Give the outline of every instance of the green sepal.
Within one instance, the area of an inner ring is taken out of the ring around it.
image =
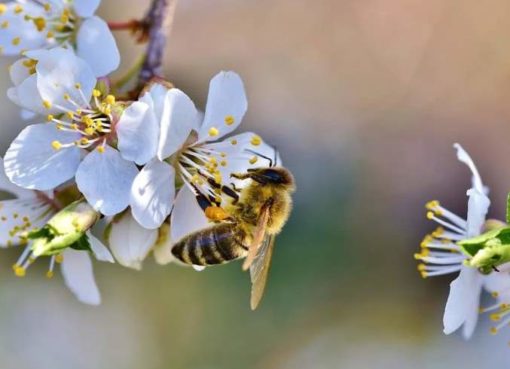
[[[91,246],[87,235],[83,235],[83,236],[70,246],[73,249],[78,250],[91,251]]]

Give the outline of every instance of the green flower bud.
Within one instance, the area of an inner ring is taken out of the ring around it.
[[[84,200],[79,200],[72,203],[63,209],[49,220],[45,226],[28,234],[28,238],[33,240],[32,249],[33,255],[36,257],[43,255],[52,255],[60,253],[64,249],[71,247],[77,249],[89,249],[88,241],[85,233],[100,219],[100,214],[96,211]]]

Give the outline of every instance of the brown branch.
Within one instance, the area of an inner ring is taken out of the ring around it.
[[[162,73],[162,65],[167,38],[171,27],[176,6],[178,0],[152,0],[151,7],[142,21],[147,26],[149,42],[147,47],[146,56],[139,75],[139,87],[142,88],[147,82],[156,77],[160,77]]]

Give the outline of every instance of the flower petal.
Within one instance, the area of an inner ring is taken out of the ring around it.
[[[159,159],[162,160],[169,157],[177,151],[185,142],[189,136],[192,130],[196,128],[196,124],[198,112],[190,98],[179,89],[174,88],[169,90],[166,95],[164,103],[164,110],[162,114],[161,125],[161,134],[159,143],[158,154]]]
[[[113,263],[115,262],[113,256],[105,245],[89,231],[86,232],[91,249],[92,253],[95,255],[96,259],[101,261]]]
[[[37,75],[35,74],[29,77],[21,82],[18,86],[9,88],[7,91],[7,95],[10,100],[17,105],[28,110],[44,115],[50,112],[47,108],[44,107],[42,98],[37,87]]]
[[[14,184],[9,180],[5,173],[4,167],[4,163],[2,158],[0,158],[0,191],[8,192],[12,194],[21,199],[32,198],[36,196],[36,193],[33,191],[25,189]],[[0,207],[0,211],[2,210]]]
[[[154,257],[156,262],[161,265],[165,265],[176,260],[171,251],[172,245],[170,234],[170,226],[169,222],[165,222],[159,229],[158,238],[156,242],[153,247],[153,251]]]
[[[159,133],[159,126],[154,113],[145,102],[136,101],[126,108],[121,117],[116,127],[118,138],[118,148],[123,158],[129,161],[134,161],[139,165],[143,165],[156,156]]]
[[[80,17],[84,17],[84,18],[92,16],[96,11],[101,1],[102,0],[74,0],[74,8],[76,12]]]
[[[467,237],[473,237],[479,235],[481,233],[486,217],[490,204],[490,200],[484,193],[480,192],[475,188],[471,188],[466,192],[469,198],[468,202],[467,223]]]
[[[123,159],[118,151],[106,145],[103,153],[96,150],[89,153],[81,163],[76,173],[76,182],[80,191],[94,208],[107,216],[114,215],[124,210],[129,204],[129,195],[132,183],[138,172],[136,165]]]
[[[37,124],[26,127],[11,144],[4,158],[5,173],[12,182],[27,189],[46,190],[52,189],[73,177],[80,162],[80,149],[74,146],[57,150],[52,147],[52,142],[57,141],[64,143],[74,142],[81,136],[77,133],[60,131],[54,124],[45,124]]]
[[[77,39],[77,55],[87,61],[94,72],[95,76],[105,76],[118,68],[120,61],[120,54],[113,36],[107,24],[103,20],[96,16],[85,19],[78,32]]]
[[[133,216],[143,227],[150,229],[159,228],[171,211],[175,195],[175,171],[173,167],[164,162],[154,159],[145,166],[136,177],[132,185],[130,203]]]
[[[472,178],[473,186],[478,192],[485,193],[484,185],[483,184],[479,173],[473,161],[467,152],[463,149],[461,145],[457,143],[453,145],[457,152],[457,156],[458,160],[462,162],[468,166],[472,173]]]
[[[173,210],[171,216],[171,220],[170,224],[171,230],[171,238],[173,242],[176,242],[186,235],[198,230],[203,229],[210,225],[202,210],[199,206],[193,193],[188,187],[184,186],[177,194]]]
[[[149,105],[154,112],[157,122],[161,121],[163,114],[165,100],[166,94],[169,88],[161,83],[153,82],[150,86],[148,90],[139,98],[139,100]]]
[[[141,227],[132,216],[130,212],[126,212],[115,218],[111,225],[111,229],[109,233],[108,240],[109,246],[117,261],[123,266],[139,270],[141,270],[142,262],[145,258],[155,243],[158,237],[158,230],[151,230]]]
[[[62,274],[66,285],[80,302],[92,305],[100,305],[101,300],[100,294],[94,278],[92,264],[88,252],[75,250],[71,249],[67,249],[63,254],[63,261],[61,265]]]
[[[216,140],[233,131],[238,127],[246,112],[247,108],[247,100],[242,80],[235,72],[221,72],[211,79],[203,124],[200,128],[198,140],[200,142]]]
[[[477,322],[479,311],[479,301],[482,288],[482,278],[480,274],[476,269],[468,267],[462,267],[458,277],[450,284],[450,290],[443,318],[444,330],[444,334],[451,334],[464,324],[463,335],[467,340],[472,334]]]

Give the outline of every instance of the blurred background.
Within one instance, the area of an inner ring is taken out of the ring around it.
[[[457,368],[508,367],[510,331],[491,337],[485,316],[473,340],[465,343],[459,335],[443,336],[441,319],[451,277],[420,280],[413,257],[423,236],[435,227],[425,219],[424,203],[434,198],[464,217],[470,177],[466,167],[458,162],[451,144],[459,141],[471,154],[492,194],[491,216],[503,219],[506,194],[510,187],[508,134],[510,127],[510,2],[503,0],[318,0],[179,0],[167,53],[165,76],[204,107],[209,79],[220,70],[235,70],[243,76],[249,99],[249,110],[241,130],[255,130],[280,150],[283,160],[296,177],[295,209],[285,231],[279,236],[265,300],[255,313],[249,310],[249,280],[238,263],[198,272],[172,265],[159,267],[149,257],[142,273],[96,262],[96,275],[104,301],[97,309],[79,304],[66,289],[59,276],[48,282],[44,277],[44,265],[30,269],[26,279],[14,278],[10,267],[20,253],[16,250],[3,251],[0,263],[0,367],[21,369],[160,368],[188,369]],[[104,0],[100,11],[106,20],[120,21],[142,16],[150,1]],[[21,127],[16,107],[2,95],[0,101],[2,111],[0,143],[2,154]],[[118,33],[125,68],[140,53],[126,34]],[[0,77],[0,91],[10,86],[6,69]]]

